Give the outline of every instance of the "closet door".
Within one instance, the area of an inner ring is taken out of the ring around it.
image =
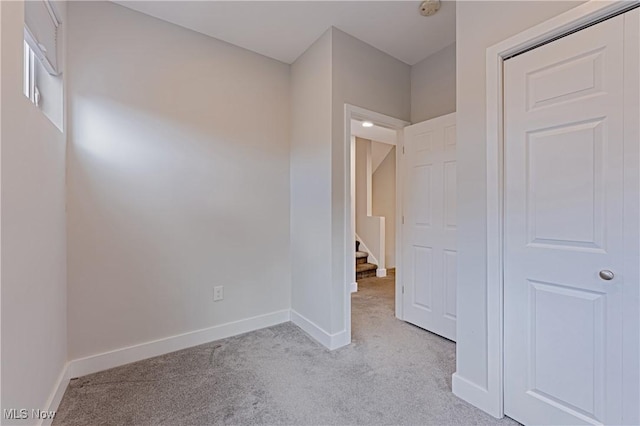
[[[624,296],[637,294],[637,244],[628,244],[629,236],[638,239],[637,217],[625,216],[625,206],[638,204],[637,185],[626,185],[625,176],[638,168],[639,157],[625,158],[625,149],[630,146],[637,153],[638,139],[625,131],[625,72],[632,72],[639,52],[625,53],[625,40],[632,32],[625,32],[625,20],[637,18],[637,9],[580,31],[505,61],[504,71],[505,173],[504,284],[505,414],[525,424],[619,424],[623,422],[624,353],[623,338],[624,316],[636,312],[625,320],[637,321],[637,296],[631,309]],[[625,262],[625,258],[636,258],[635,266]]]

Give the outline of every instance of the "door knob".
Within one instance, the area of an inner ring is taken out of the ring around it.
[[[601,270],[599,273],[600,278],[607,281],[611,280],[614,278],[614,274],[612,271],[608,270]]]

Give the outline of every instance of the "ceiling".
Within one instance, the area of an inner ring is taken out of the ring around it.
[[[395,130],[389,129],[375,124],[371,127],[362,127],[362,121],[353,119],[351,121],[351,134],[358,137],[387,144],[396,145],[397,143],[397,134]]]
[[[335,27],[365,42],[410,65],[418,62],[455,41],[455,1],[443,1],[440,11],[428,18],[419,14],[420,1],[264,1],[116,1],[118,4],[207,35],[289,64],[293,62],[321,35],[331,26]]]

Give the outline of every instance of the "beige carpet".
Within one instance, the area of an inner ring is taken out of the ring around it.
[[[449,341],[394,318],[393,277],[364,279],[359,282],[359,292],[353,295],[353,344],[330,353],[291,323],[284,324],[184,350],[73,380],[65,394],[54,423],[58,425],[136,425],[141,424],[184,425],[226,424],[247,425],[263,424],[326,425],[333,424],[440,425],[517,424],[509,419],[497,420],[457,398],[451,392],[451,376],[455,369],[455,344]]]

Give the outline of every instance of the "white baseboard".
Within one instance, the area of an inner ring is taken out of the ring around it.
[[[45,410],[50,412],[57,411],[60,403],[63,397],[68,385],[70,380],[69,371],[69,362],[66,362],[57,380],[52,393],[49,398],[45,406]],[[39,424],[42,426],[46,426],[51,425],[54,419],[42,419]]]
[[[376,277],[386,277],[387,275],[387,269],[383,268],[378,268],[376,271]]]
[[[134,362],[221,339],[252,331],[290,321],[290,310],[283,310],[275,312],[190,332],[123,348],[79,359],[72,360],[69,364],[67,370],[68,379],[86,375]]]
[[[308,319],[291,309],[291,322],[298,326],[315,340],[330,350],[333,350],[349,344],[350,342],[350,336],[348,336],[346,330],[340,332],[335,334],[330,334],[320,327]]]
[[[358,283],[356,282],[354,282],[350,284],[350,292],[353,293],[357,292],[358,290]]]
[[[340,332],[332,335],[331,345],[329,348],[330,350],[334,350],[348,345],[352,342],[349,334],[344,330]]]
[[[488,390],[462,377],[455,372],[452,377],[452,390],[455,395],[480,409],[497,418],[501,418],[505,415],[501,411],[500,407],[496,407],[495,400],[489,393]]]

